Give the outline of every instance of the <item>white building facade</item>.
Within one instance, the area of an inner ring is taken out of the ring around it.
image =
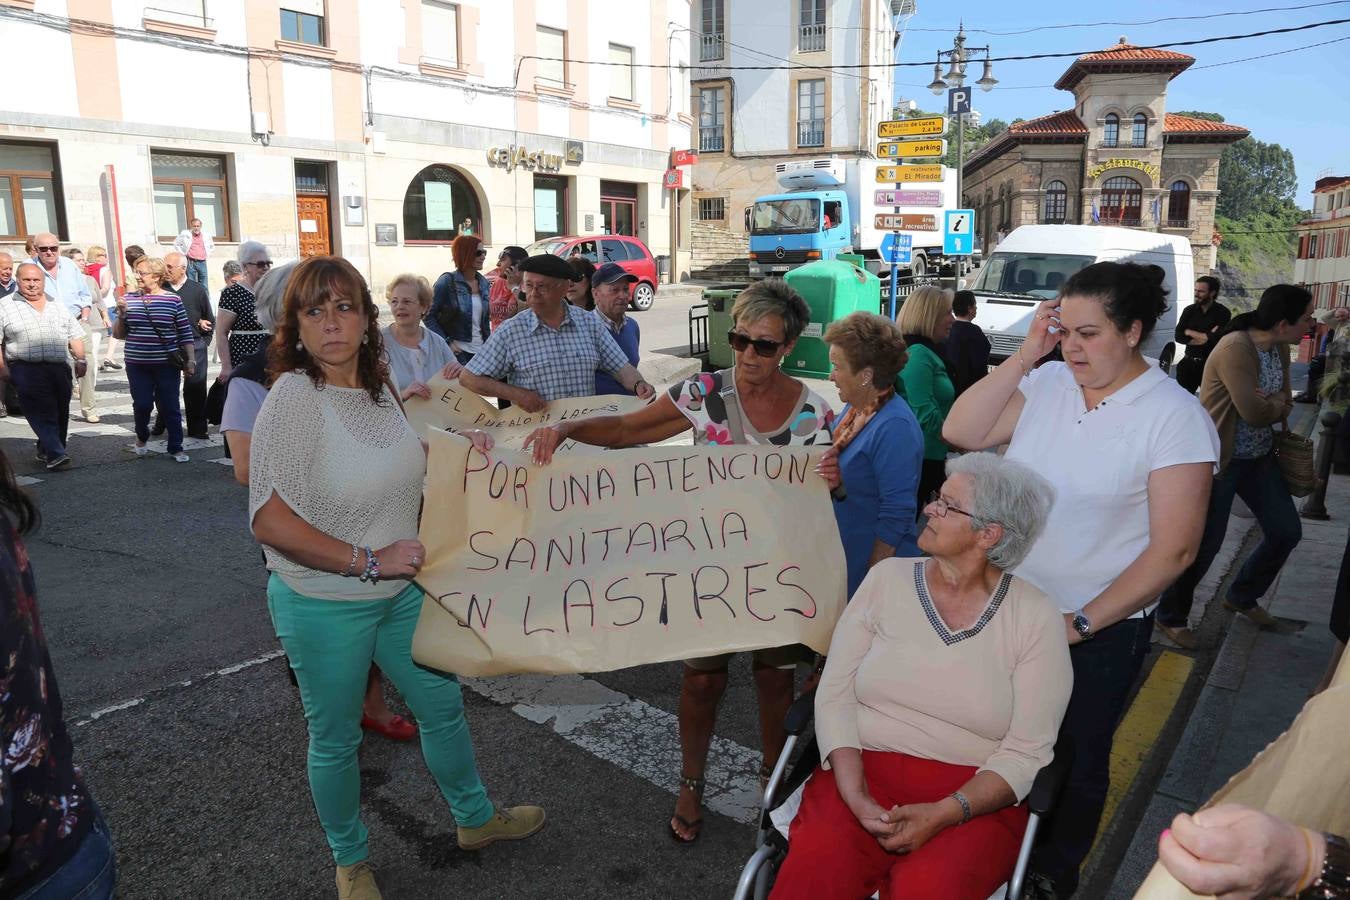
[[[1313,208],[1309,217],[1297,226],[1299,243],[1294,268],[1294,281],[1313,292],[1317,309],[1328,309],[1350,305],[1350,176],[1333,176],[1318,178],[1313,191]]]
[[[103,244],[110,231],[158,256],[193,217],[200,218],[217,243],[210,265],[213,294],[221,285],[220,265],[243,240],[261,240],[278,260],[332,252],[351,259],[378,292],[395,274],[409,270],[433,278],[451,266],[447,246],[459,232],[479,234],[492,249],[558,234],[624,233],[641,238],[657,256],[678,251],[684,192],[665,189],[671,150],[691,145],[688,75],[690,0],[572,0],[551,4],[530,0],[123,0],[0,0],[0,40],[28,87],[11,80],[0,97],[0,248],[21,251],[25,236],[49,229],[76,246]],[[115,180],[116,204],[107,200]]]
[[[739,233],[746,232],[744,212],[758,195],[777,192],[775,165],[795,159],[874,157],[878,122],[887,119],[891,107],[892,63],[896,37],[894,14],[913,5],[885,0],[693,0],[692,108],[698,118],[697,145],[699,160],[691,172],[695,219]]]

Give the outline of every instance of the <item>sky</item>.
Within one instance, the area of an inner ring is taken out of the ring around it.
[[[968,47],[989,46],[994,57],[1105,49],[1123,37],[1140,46],[1278,29],[1350,17],[1350,0],[1248,0],[1231,3],[1194,0],[1184,3],[1147,0],[1113,4],[1043,0],[1033,3],[1012,3],[1007,0],[968,0],[958,3],[917,0],[917,13],[910,19],[897,56],[900,62],[926,62],[926,66],[896,68],[896,97],[917,100],[920,108],[940,112],[946,101],[928,91],[937,49],[950,49],[960,20],[964,20]],[[1350,174],[1350,21],[1299,32],[1173,48],[1196,57],[1196,62],[1168,85],[1167,110],[1209,110],[1249,129],[1257,140],[1279,143],[1294,154],[1299,180],[1297,205],[1310,209],[1312,184],[1322,174]],[[991,92],[974,91],[973,104],[984,120],[1030,118],[1073,107],[1073,94],[1052,87],[1073,60],[1067,58],[995,62],[993,74],[1000,82]],[[1203,69],[1199,67],[1288,50],[1296,52]],[[967,70],[967,85],[980,77],[982,66],[972,63]],[[1187,19],[1137,24],[1182,15]],[[1024,34],[991,34],[1041,28]],[[1062,26],[1106,22],[1086,28]],[[1341,40],[1318,48],[1310,45]]]

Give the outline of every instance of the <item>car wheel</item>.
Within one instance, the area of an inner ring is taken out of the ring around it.
[[[638,311],[645,311],[650,309],[654,302],[655,294],[655,290],[653,286],[645,282],[639,282],[635,287],[631,299],[631,306]]]

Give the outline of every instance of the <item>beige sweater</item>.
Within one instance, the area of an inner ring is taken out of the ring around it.
[[[1257,392],[1260,381],[1260,362],[1256,346],[1248,331],[1233,331],[1220,339],[1206,363],[1199,392],[1199,399],[1214,421],[1221,443],[1219,471],[1225,469],[1233,454],[1239,417],[1250,426],[1269,426],[1280,422],[1287,417],[1292,409],[1288,351],[1281,352],[1284,387],[1278,394],[1262,398]]]
[[[879,563],[868,574],[837,624],[815,701],[817,737],[822,760],[839,747],[896,752],[957,765],[973,766],[1000,775],[1020,800],[1028,793],[1037,772],[1052,759],[1053,745],[1071,693],[1073,680],[1063,617],[1045,594],[1021,579],[1006,575],[981,619],[969,629],[952,634],[928,599],[922,560],[892,558]]]

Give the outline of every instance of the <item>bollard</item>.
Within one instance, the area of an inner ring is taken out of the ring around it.
[[[1334,455],[1335,436],[1342,416],[1335,412],[1326,412],[1321,417],[1322,428],[1315,459],[1315,470],[1316,480],[1314,490],[1305,501],[1300,514],[1304,518],[1318,520],[1326,520],[1330,518],[1325,505],[1326,491],[1331,472]]]

